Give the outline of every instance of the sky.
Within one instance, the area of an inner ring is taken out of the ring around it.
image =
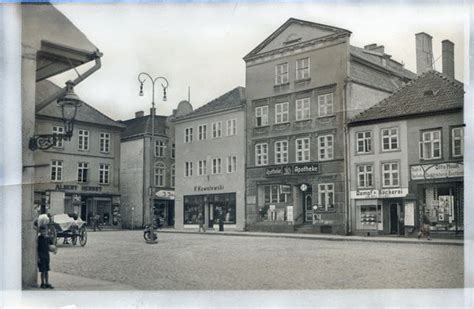
[[[392,55],[393,59],[404,63],[406,67],[416,73],[415,52],[415,33],[425,32],[433,36],[433,51],[436,69],[441,71],[441,40],[448,39],[455,43],[455,77],[464,82],[464,67],[467,44],[468,10],[461,5],[446,5],[354,4],[324,4],[301,2],[297,3],[252,3],[114,4],[53,4],[67,17],[103,52],[102,68],[77,86],[75,90],[81,99],[117,121],[133,118],[136,111],[145,110],[147,114],[151,106],[151,90],[149,82],[144,88],[145,95],[140,97],[137,76],[142,70],[153,76],[165,76],[169,83],[166,103],[161,100],[161,87],[157,86],[156,100],[158,114],[169,115],[179,102],[188,98],[188,87],[190,87],[190,100],[194,109],[238,86],[245,86],[245,62],[241,59],[291,17],[343,28],[352,31],[351,44],[360,47],[373,43],[385,46],[385,52]],[[68,79],[76,77],[76,73],[72,71],[51,79],[60,85]],[[77,69],[83,73],[91,63]]]

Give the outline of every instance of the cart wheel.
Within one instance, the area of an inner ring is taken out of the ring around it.
[[[85,246],[87,242],[87,231],[85,227],[82,227],[79,232],[79,238],[80,244],[81,246]]]
[[[52,242],[56,247],[57,245],[57,232],[55,227],[53,226],[51,226],[50,229],[50,237],[52,241]]]
[[[71,238],[72,242],[72,243],[75,247],[77,244],[77,238],[78,238],[77,234],[73,234]]]

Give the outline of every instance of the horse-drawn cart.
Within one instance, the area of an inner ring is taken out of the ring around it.
[[[51,217],[51,221],[49,227],[49,234],[55,245],[57,244],[59,238],[63,238],[66,244],[70,238],[72,245],[76,246],[78,239],[81,246],[85,246],[87,242],[87,230],[84,221],[75,214],[67,215],[69,214],[58,214]]]

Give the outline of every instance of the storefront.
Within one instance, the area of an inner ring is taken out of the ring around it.
[[[218,228],[219,220],[223,220],[225,226],[235,226],[237,222],[236,217],[236,193],[223,193],[221,194],[195,195],[184,195],[184,212],[183,219],[184,227],[196,227],[199,223],[198,219],[200,212],[204,217],[204,223],[207,228]]]
[[[354,234],[363,235],[404,235],[405,207],[405,198],[408,193],[408,188],[379,189],[351,191],[351,198],[353,202],[353,230]]]
[[[154,209],[155,217],[162,220],[163,227],[173,227],[175,220],[175,190],[160,190],[155,193],[154,205]]]
[[[464,198],[463,165],[460,163],[439,163],[441,164],[419,165],[415,165],[411,166],[411,188],[416,192],[418,209],[418,226],[427,221],[431,228],[431,231],[436,233],[455,234],[464,232]]]

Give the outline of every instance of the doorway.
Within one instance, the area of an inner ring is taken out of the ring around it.
[[[390,234],[399,234],[399,212],[400,204],[396,203],[391,203],[390,206]]]
[[[310,185],[307,190],[303,193],[303,200],[304,222],[307,223],[312,223],[313,221],[313,210],[312,193],[312,189]]]

